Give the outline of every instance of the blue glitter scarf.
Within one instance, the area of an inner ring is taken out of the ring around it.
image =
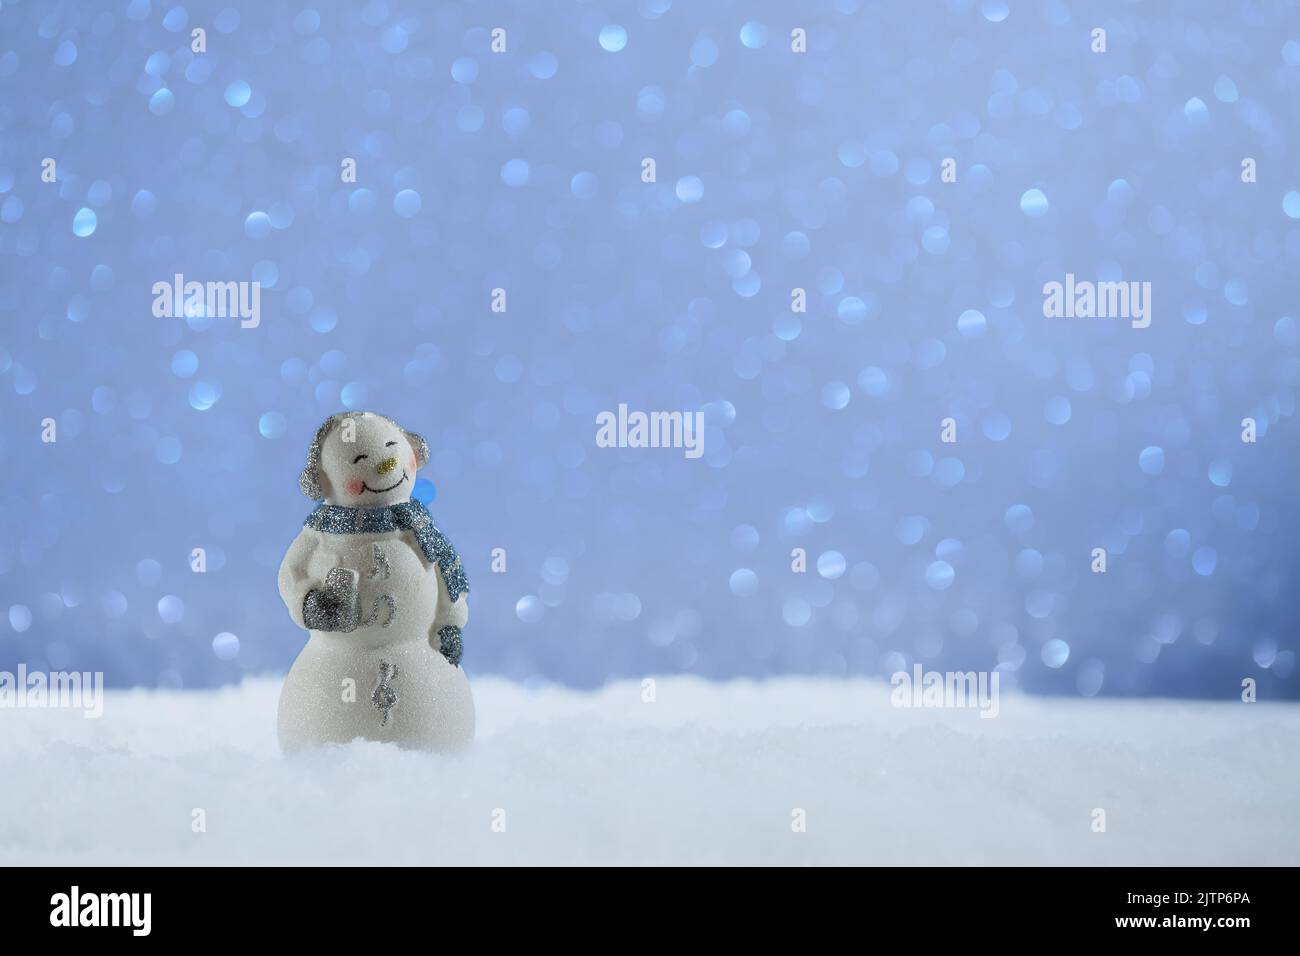
[[[419,501],[412,499],[390,507],[360,508],[321,504],[305,520],[304,525],[324,533],[339,534],[359,533],[364,534],[409,530],[413,533],[426,559],[438,564],[450,598],[453,603],[470,588],[458,554],[447,538],[436,528],[433,518]]]

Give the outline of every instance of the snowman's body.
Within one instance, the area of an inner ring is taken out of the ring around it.
[[[429,460],[425,440],[372,413],[347,413],[328,419],[315,436],[300,483],[308,498],[327,501],[313,512],[284,557],[279,573],[279,590],[292,619],[311,635],[284,682],[279,704],[278,727],[281,748],[289,752],[310,745],[366,739],[393,742],[407,747],[443,751],[461,748],[473,740],[475,719],[469,684],[460,666],[460,630],[467,623],[467,585],[459,557],[420,503],[408,498],[416,469]]]
[[[357,573],[361,620],[353,631],[310,631],[310,639],[292,667],[280,696],[278,723],[281,746],[287,750],[324,742],[347,742],[359,737],[433,750],[457,749],[474,739],[474,709],[469,684],[462,669],[448,661],[438,647],[439,602],[447,597],[436,563],[427,563],[409,530],[375,534],[336,534],[304,528],[289,550],[281,574],[281,590],[288,606],[301,608],[305,591],[296,582],[323,582],[331,570],[344,567]]]

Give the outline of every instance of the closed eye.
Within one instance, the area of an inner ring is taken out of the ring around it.
[[[386,442],[385,447],[390,447],[398,443],[395,442],[397,441],[390,441]]]
[[[354,458],[353,463],[354,464],[358,462],[363,459],[370,457],[365,454],[360,454]]]

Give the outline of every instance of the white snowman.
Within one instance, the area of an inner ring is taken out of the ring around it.
[[[281,747],[286,752],[317,744],[350,741],[358,737],[427,750],[454,750],[473,740],[475,718],[470,686],[461,667],[461,630],[467,622],[467,581],[457,553],[420,502],[410,497],[416,473],[429,459],[428,443],[384,416],[368,412],[348,412],[331,417],[316,431],[299,484],[307,498],[325,501],[312,512],[286,554],[279,570],[279,590],[292,618],[311,635],[286,678],[279,701],[278,730]]]

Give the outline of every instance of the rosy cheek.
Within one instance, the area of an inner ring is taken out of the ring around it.
[[[362,479],[356,478],[348,480],[345,486],[349,495],[354,497],[359,496],[363,493],[364,487],[364,483]]]
[[[409,461],[409,471],[413,473],[418,470],[416,455],[412,455]]]

